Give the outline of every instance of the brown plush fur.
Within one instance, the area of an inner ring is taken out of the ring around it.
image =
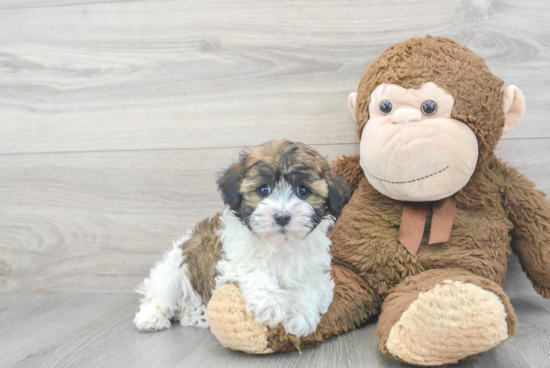
[[[534,189],[534,184],[511,167],[494,156],[494,149],[502,133],[504,118],[502,107],[502,80],[490,73],[483,60],[464,47],[448,39],[428,37],[412,39],[393,46],[370,65],[364,74],[359,87],[356,115],[359,136],[368,120],[368,105],[371,92],[381,83],[392,83],[407,88],[417,88],[425,82],[433,82],[453,95],[455,102],[451,117],[467,124],[475,134],[479,143],[479,159],[474,173],[465,187],[455,195],[456,213],[450,239],[447,243],[428,245],[431,216],[428,217],[422,242],[416,257],[408,253],[397,239],[404,204],[383,195],[370,185],[359,164],[359,156],[344,157],[333,163],[333,169],[347,181],[353,194],[331,233],[335,292],[333,302],[314,334],[298,341],[292,336],[288,336],[281,326],[268,331],[268,344],[275,352],[310,346],[323,339],[355,328],[379,313],[384,301],[384,312],[377,330],[382,351],[389,355],[385,343],[391,328],[420,292],[425,291],[446,280],[471,283],[494,293],[506,308],[509,336],[515,332],[515,316],[509,300],[500,287],[504,281],[508,257],[513,250],[518,255],[523,268],[533,283],[536,291],[546,298],[550,298],[550,204],[543,193]]]
[[[515,316],[508,299],[497,285],[503,285],[508,258],[513,248],[536,289],[544,297],[550,297],[550,205],[529,180],[518,174],[516,170],[494,156],[493,150],[501,135],[503,123],[501,80],[491,74],[482,59],[464,47],[448,39],[428,37],[424,39],[413,39],[391,47],[369,66],[361,81],[357,107],[357,128],[359,135],[368,119],[368,106],[370,94],[379,83],[393,83],[406,88],[415,88],[428,81],[432,81],[446,89],[456,100],[452,117],[468,124],[479,140],[480,157],[476,169],[468,184],[456,196],[456,214],[450,240],[442,244],[428,245],[431,217],[427,219],[426,230],[417,257],[410,255],[397,240],[403,204],[379,193],[369,184],[359,164],[359,156],[344,157],[332,163],[335,171],[347,180],[352,192],[352,197],[330,235],[334,244],[331,251],[335,268],[348,270],[345,284],[335,273],[336,283],[334,305],[323,318],[315,335],[303,339],[302,347],[327,336],[335,335],[366,322],[368,318],[378,313],[381,303],[386,299],[387,309],[395,308],[394,318],[378,326],[382,346],[393,321],[404,309],[392,305],[392,292],[405,288],[415,280],[405,281],[410,276],[423,275],[426,270],[455,268],[476,275],[469,278],[470,282],[494,292],[500,297],[507,310],[511,336],[515,331]],[[284,331],[273,332],[272,340],[285,341]],[[364,309],[360,314],[352,309],[362,305]],[[342,292],[343,284],[348,292]]]
[[[332,162],[332,166],[333,170],[339,174],[349,184],[350,194],[354,193],[361,179],[364,175],[363,171],[360,165],[359,156],[355,155],[356,156],[344,156],[341,158]]]
[[[519,258],[522,268],[532,282],[535,290],[545,298],[550,298],[550,204],[545,198],[545,193],[536,189],[534,183],[518,172],[518,170],[506,163],[500,161],[496,169],[503,179],[502,189],[505,194],[502,205],[509,210],[509,217],[514,226],[511,232],[512,238],[511,246]]]
[[[470,282],[496,293],[507,309],[511,336],[515,331],[515,316],[508,299],[500,288],[504,281],[507,259],[513,246],[537,291],[545,297],[549,297],[550,268],[548,263],[550,252],[550,205],[545,201],[541,192],[533,189],[533,184],[493,156],[484,166],[484,170],[478,170],[464,189],[456,195],[457,210],[450,241],[444,244],[428,245],[429,234],[427,229],[416,258],[409,254],[397,240],[397,236],[403,204],[384,196],[372,188],[364,176],[359,182],[356,190],[330,235],[334,243],[332,250],[334,270],[346,270],[345,279],[333,270],[336,285],[333,303],[322,320],[315,334],[302,339],[300,347],[304,348],[321,339],[347,331],[366,322],[372,316],[377,314],[383,300],[390,297],[395,286],[407,287],[407,283],[400,285],[408,276],[423,275],[426,270],[456,268],[480,277],[470,277]],[[271,331],[270,341],[278,340],[281,347],[288,337],[281,331]],[[380,336],[386,336],[391,326],[379,325]],[[345,158],[348,168],[358,161]],[[511,207],[504,206],[512,201],[517,204]],[[530,222],[526,218],[534,218],[540,221]],[[534,237],[542,242],[530,242]],[[463,276],[457,277],[456,281],[463,281]],[[526,197],[531,198],[526,202],[522,201]],[[513,221],[519,217],[521,222]]]

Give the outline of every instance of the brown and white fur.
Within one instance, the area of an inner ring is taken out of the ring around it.
[[[139,330],[152,331],[170,327],[170,318],[179,319],[181,324],[207,328],[208,324],[205,309],[214,289],[229,282],[238,284],[246,302],[246,311],[255,317],[257,322],[273,327],[281,323],[288,333],[301,337],[314,332],[322,316],[326,312],[333,298],[334,283],[330,275],[331,257],[329,251],[331,242],[327,235],[349,197],[349,189],[343,180],[331,170],[325,158],[312,148],[302,144],[281,140],[266,143],[243,152],[238,161],[222,173],[218,180],[218,186],[227,207],[224,212],[200,223],[195,230],[174,244],[174,249],[166,253],[163,260],[155,266],[138,291],[145,296],[133,322]]]

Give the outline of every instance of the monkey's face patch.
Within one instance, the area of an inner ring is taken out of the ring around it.
[[[363,129],[360,147],[361,165],[371,185],[381,193],[396,200],[409,201],[435,201],[452,195],[466,185],[475,169],[478,157],[478,143],[474,132],[465,124],[451,117],[454,101],[453,96],[432,82],[426,82],[418,89],[408,89],[392,84],[381,84],[372,91],[369,106],[369,120]]]
[[[302,144],[281,140],[267,143],[244,152],[240,156],[239,161],[226,170],[219,178],[218,184],[225,202],[241,219],[243,223],[256,235],[266,241],[273,243],[281,243],[303,239],[314,230],[323,218],[327,216],[338,217],[349,195],[349,189],[343,180],[331,170],[325,158],[312,148]]]

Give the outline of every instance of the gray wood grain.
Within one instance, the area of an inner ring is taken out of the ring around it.
[[[494,73],[523,90],[528,102],[528,109],[523,125],[504,139],[550,137],[549,111],[550,87],[550,28],[546,21],[550,16],[550,9],[543,0],[526,3],[514,1],[452,0],[441,4],[426,0],[400,1],[343,2],[339,0],[291,2],[271,1],[253,2],[242,0],[227,2],[218,0],[192,1],[151,0],[5,10],[0,13],[0,153],[88,151],[211,147],[237,147],[283,137],[315,144],[353,143],[357,141],[346,106],[346,94],[355,90],[364,68],[390,45],[413,36],[429,34],[448,36],[466,45],[485,58]]]
[[[143,0],[0,0],[0,10],[19,9],[38,8],[51,7],[70,6],[91,4],[108,3],[114,2],[145,1]]]
[[[160,259],[160,254],[171,246],[171,241],[183,235],[199,221],[224,208],[215,186],[216,173],[235,158],[239,149],[170,150],[0,155],[0,267],[0,290],[34,292],[95,292],[130,293],[148,273],[149,268]],[[499,147],[499,154],[506,157],[543,190],[550,191],[550,145],[548,139],[504,140]],[[315,147],[330,158],[358,152],[357,145],[324,145]],[[516,273],[520,278],[512,277],[510,287],[522,290],[532,290],[517,267]]]
[[[171,329],[155,333],[143,333],[136,330],[131,322],[133,315],[137,309],[137,296],[130,295],[82,294],[0,294],[3,299],[9,299],[8,307],[0,307],[0,322],[2,329],[0,336],[0,364],[4,367],[156,367],[296,367],[407,367],[403,364],[388,358],[379,352],[375,335],[376,325],[371,324],[299,352],[262,356],[248,355],[228,350],[222,347],[208,330],[174,325]],[[492,367],[514,368],[523,367],[546,367],[550,345],[548,334],[550,330],[550,312],[546,308],[550,302],[541,298],[511,298],[520,322],[518,333],[508,341],[471,361],[456,366],[457,368]]]

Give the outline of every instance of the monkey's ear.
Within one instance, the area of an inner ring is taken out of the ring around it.
[[[217,181],[218,189],[221,193],[224,203],[233,211],[239,211],[240,205],[241,205],[242,195],[240,192],[240,188],[244,174],[244,166],[241,158],[239,162],[235,163],[221,173],[220,174]]]
[[[348,97],[348,108],[353,117],[353,118],[356,123],[356,110],[357,96],[357,92],[352,92]]]
[[[503,108],[505,116],[505,121],[503,131],[503,135],[508,133],[512,131],[519,123],[523,117],[525,112],[525,101],[524,96],[520,89],[514,85],[510,85],[504,89],[503,94]]]
[[[350,190],[348,185],[345,180],[336,173],[332,172],[328,180],[329,191],[328,194],[328,209],[330,214],[337,218],[339,217],[345,204],[349,201],[350,197]]]

